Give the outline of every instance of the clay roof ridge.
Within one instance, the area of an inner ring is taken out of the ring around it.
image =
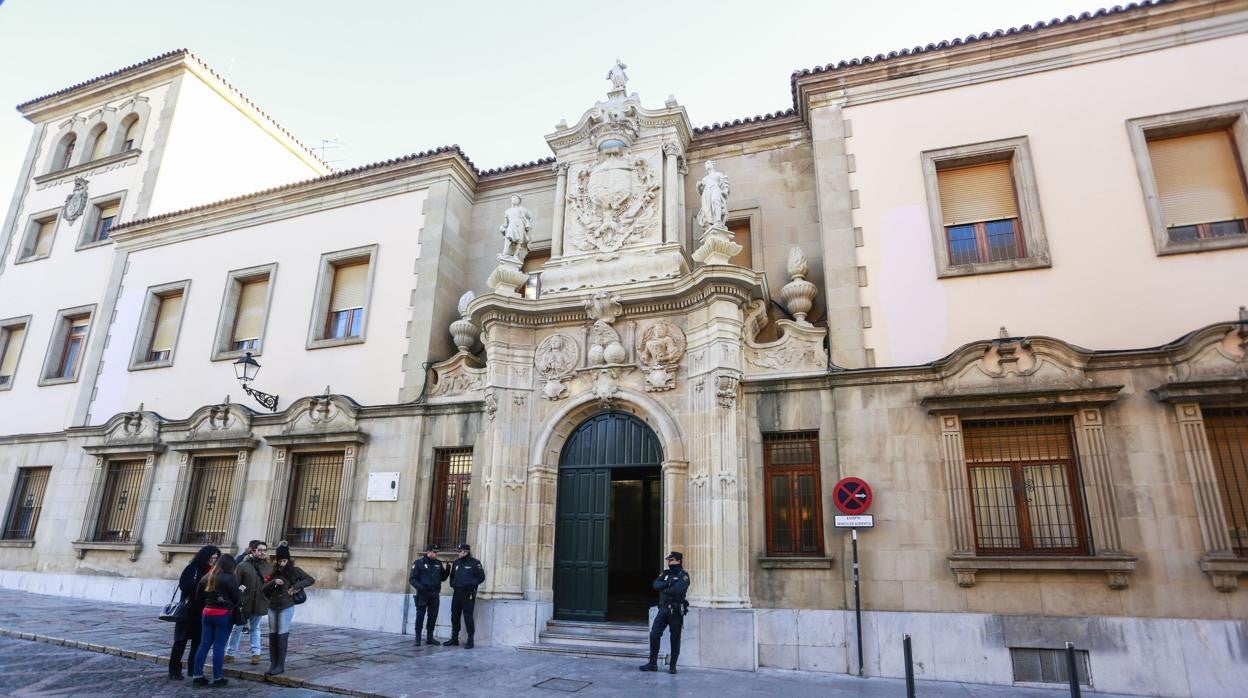
[[[95,83],[112,78],[148,65],[176,56],[184,56],[190,53],[188,49],[178,48],[161,54],[92,78],[18,104],[15,108],[20,111],[39,102],[71,92]]]
[[[552,164],[556,162],[556,158],[552,156],[548,156],[531,161],[504,165],[484,170],[477,171],[478,176],[485,176],[544,166]]]
[[[252,199],[276,193],[336,179],[373,170],[383,169],[395,165],[446,154],[452,154],[459,157],[471,171],[478,174],[477,168],[457,144],[451,144],[426,150],[332,172],[322,176],[301,180],[185,208],[153,215],[143,218],[116,224],[112,230],[119,231],[137,226]]]
[[[844,60],[819,66],[794,70],[791,75],[791,89],[795,107],[798,103],[797,90],[797,80],[801,77],[831,72],[854,67],[882,62],[902,57],[939,51],[958,46],[1001,37],[1027,33],[1059,26],[1063,26],[1109,16],[1128,13],[1172,3],[1178,0],[1140,0],[1123,5],[1119,5],[1048,20],[1041,20],[1029,24],[970,35],[883,53]]]
[[[715,122],[709,125],[693,127],[693,135],[700,135],[738,126],[769,121],[794,116],[797,112],[793,107],[758,115],[750,116],[722,122]]]

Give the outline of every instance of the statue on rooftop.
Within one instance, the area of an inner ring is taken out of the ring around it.
[[[616,62],[610,69],[606,77],[612,84],[612,91],[621,91],[625,90],[628,78],[624,70],[628,67],[621,60],[617,58]]]

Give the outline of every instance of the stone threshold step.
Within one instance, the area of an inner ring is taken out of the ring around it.
[[[604,635],[590,635],[586,634],[543,631],[539,636],[539,644],[550,642],[568,644],[587,645],[591,646],[601,643],[611,646],[631,646],[648,650],[648,635],[643,635],[639,637],[624,637]]]
[[[648,650],[634,650],[601,646],[581,645],[571,645],[555,643],[532,644],[520,645],[516,648],[521,651],[591,657],[614,658],[646,661],[649,656]],[[665,661],[666,655],[660,655],[660,661]]]
[[[623,630],[628,631],[641,630],[648,631],[648,624],[639,622],[634,623],[560,620],[552,619],[547,621],[548,626],[572,627],[593,629],[614,630]]]

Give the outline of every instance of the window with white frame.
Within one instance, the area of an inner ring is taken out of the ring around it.
[[[184,303],[189,287],[189,281],[180,281],[149,288],[134,347],[130,368],[135,369],[155,368],[172,365],[184,309]]]
[[[267,322],[276,264],[229,272],[219,318],[212,360],[235,359],[247,351],[257,356],[261,354],[263,338]]]
[[[938,278],[975,274],[1011,271],[1051,266],[1039,204],[1039,200],[1027,139],[1023,137],[985,143],[923,152],[922,157]]]
[[[17,263],[32,261],[45,258],[50,255],[58,221],[58,211],[54,210],[32,215],[29,220],[16,259]]]
[[[27,316],[0,320],[0,390],[9,390],[12,386],[16,373],[30,319],[29,315]]]
[[[1248,159],[1248,103],[1238,103],[1128,121],[1128,127],[1157,254],[1179,253],[1248,245],[1248,183],[1245,179],[1244,166]]]
[[[94,309],[93,305],[60,310],[58,312],[39,385],[52,385],[77,381],[86,353]]]
[[[307,348],[311,349],[336,346],[364,341],[377,245],[327,254],[322,256],[314,309]]]

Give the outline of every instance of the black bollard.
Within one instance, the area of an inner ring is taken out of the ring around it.
[[[916,694],[914,676],[912,655],[911,636],[904,633],[903,638],[904,662],[905,666],[906,698],[915,698]]]
[[[1070,694],[1072,698],[1080,698],[1081,694],[1081,690],[1077,668],[1077,660],[1075,648],[1073,642],[1065,642],[1066,654],[1066,659],[1070,690]]]

